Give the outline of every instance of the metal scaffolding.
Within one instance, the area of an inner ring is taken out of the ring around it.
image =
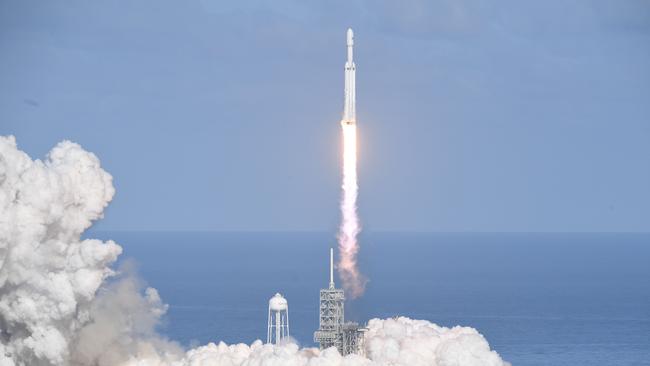
[[[333,279],[333,250],[330,248],[330,278],[329,289],[320,289],[319,318],[319,328],[314,334],[314,341],[319,343],[321,349],[325,349],[331,347],[336,347],[341,354],[345,355],[353,353],[360,353],[363,349],[362,345],[364,328],[353,322],[345,322],[344,315],[344,300],[345,302],[344,290],[336,288]]]

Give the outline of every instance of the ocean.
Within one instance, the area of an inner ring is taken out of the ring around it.
[[[346,319],[363,322],[375,317],[383,318],[401,316],[428,320],[444,326],[464,325],[476,328],[505,360],[517,366],[560,365],[650,365],[650,233],[380,233],[361,234],[360,268],[369,280],[364,297],[346,302]],[[266,337],[268,299],[278,291],[288,299],[291,334],[302,346],[313,346],[312,333],[318,326],[318,290],[328,285],[328,248],[336,243],[334,234],[311,232],[231,232],[93,232],[90,237],[115,240],[125,249],[120,261],[134,261],[141,279],[156,289],[170,308],[159,330],[167,337],[189,347],[210,342],[247,343]]]

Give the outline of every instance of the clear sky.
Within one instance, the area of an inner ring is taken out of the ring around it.
[[[340,183],[340,118],[342,110],[346,28],[354,27],[360,155],[360,216],[367,230],[468,231],[650,231],[650,2],[646,1],[347,1],[32,1],[4,0],[0,2],[0,134],[16,135],[20,148],[41,159],[59,140],[70,139],[97,154],[114,179],[118,193],[99,228],[109,230],[332,230],[337,227]]]

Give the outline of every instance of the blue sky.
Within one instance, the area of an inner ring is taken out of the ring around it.
[[[355,28],[360,158],[360,216],[366,230],[471,231],[650,231],[650,3],[646,1],[323,1],[16,1],[0,1],[0,134],[15,134],[22,149],[41,159],[56,142],[69,138],[97,154],[113,177],[118,192],[99,229],[112,230],[335,230],[339,219],[340,135],[338,122],[342,109],[346,27]]]

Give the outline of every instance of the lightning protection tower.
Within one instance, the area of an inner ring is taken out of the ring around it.
[[[269,301],[268,320],[267,343],[277,344],[289,336],[288,302],[280,293],[276,293]]]
[[[340,331],[341,327],[344,322],[344,303],[345,299],[343,290],[335,288],[333,276],[333,249],[330,249],[330,280],[328,289],[320,289],[319,318],[319,328],[314,334],[314,341],[320,343],[320,349],[325,349],[331,347],[335,347],[340,350],[342,349],[342,340],[340,336]]]
[[[320,349],[325,349],[331,347],[336,347],[340,354],[345,355],[353,353],[360,354],[363,352],[364,328],[360,327],[358,323],[352,322],[345,322],[344,317],[344,304],[345,300],[344,291],[335,287],[333,276],[333,249],[330,249],[330,280],[328,289],[320,289],[319,322],[319,328],[314,334],[314,341],[320,343]]]

